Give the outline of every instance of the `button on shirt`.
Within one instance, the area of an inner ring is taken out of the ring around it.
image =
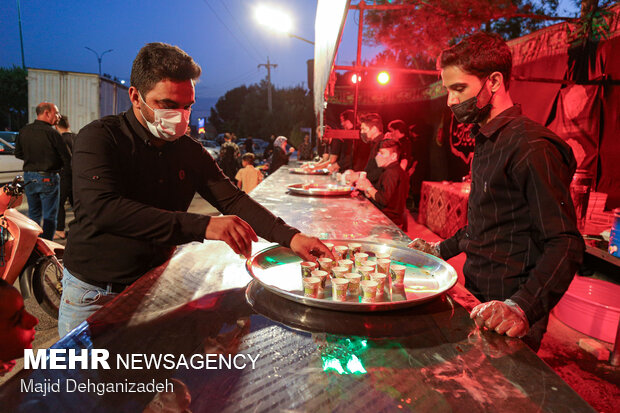
[[[483,301],[512,299],[523,309],[531,325],[549,313],[565,292],[582,260],[584,248],[583,240],[577,229],[575,214],[569,191],[569,187],[576,164],[572,151],[566,143],[546,128],[523,116],[520,107],[515,105],[500,114],[483,127],[475,126],[471,134],[475,139],[475,150],[472,165],[472,182],[468,208],[468,225],[440,244],[441,255],[445,260],[466,251],[467,257],[463,270],[467,288]]]
[[[20,130],[15,147],[15,156],[19,159],[23,159],[24,163],[23,170],[31,172],[59,172],[64,168],[70,168],[70,156],[66,146],[60,134],[49,123],[39,120],[35,120],[34,122],[25,126]]]
[[[248,222],[260,237],[288,246],[293,236],[299,231],[287,225],[234,186],[223,174],[206,150],[196,141],[186,136],[157,148],[150,143],[151,135],[138,121],[131,109],[123,114],[105,117],[86,126],[80,132],[74,146],[73,163],[75,218],[71,225],[64,261],[68,269],[85,280],[130,284],[150,269],[164,262],[176,245],[203,240],[210,217],[186,212],[196,192],[224,214],[237,215]]]

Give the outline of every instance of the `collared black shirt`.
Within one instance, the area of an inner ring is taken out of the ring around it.
[[[375,205],[389,218],[398,226],[403,226],[404,212],[409,189],[409,179],[407,174],[400,166],[398,160],[384,168],[380,168],[382,173],[375,187],[378,191],[375,195],[375,199],[370,201]]]
[[[523,309],[531,325],[548,314],[567,289],[583,258],[584,242],[576,226],[575,212],[568,189],[577,163],[569,146],[552,132],[522,115],[520,107],[515,105],[500,114],[483,127],[475,126],[471,135],[475,138],[475,150],[472,165],[472,183],[468,207],[468,225],[440,244],[441,255],[445,260],[465,251],[467,258],[463,269],[467,288],[483,301],[512,299]]]
[[[367,174],[367,179],[376,187],[383,170],[382,168],[378,167],[375,158],[379,150],[380,144],[384,137],[381,133],[376,139],[372,141],[369,156],[366,165],[365,170]]]
[[[330,155],[337,155],[337,162],[339,166],[339,171],[342,172],[352,168],[353,144],[350,139],[341,140],[343,139],[332,139],[330,145],[329,151]]]
[[[70,156],[60,134],[49,124],[40,120],[35,120],[34,122],[23,127],[20,131],[16,141],[15,150],[15,156],[19,159],[23,159],[24,163],[23,170],[30,172],[59,172],[64,168],[70,168]]]
[[[287,246],[298,231],[288,226],[237,188],[223,174],[206,150],[196,141],[186,135],[159,148],[151,144],[151,134],[137,121],[132,109],[123,114],[106,117],[91,123],[81,130],[73,147],[73,183],[75,206],[75,220],[70,225],[70,233],[64,258],[65,267],[85,280],[130,284],[147,271],[165,261],[175,245],[203,240],[210,217],[186,212],[196,192],[224,214],[237,215],[248,222],[260,237]]]

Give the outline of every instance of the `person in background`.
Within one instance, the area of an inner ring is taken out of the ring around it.
[[[239,168],[239,163],[240,151],[238,145],[232,141],[233,134],[226,133],[224,142],[221,146],[218,164],[226,176],[235,184],[235,177]]]
[[[360,137],[362,141],[370,144],[371,146],[369,157],[366,162],[365,171],[368,179],[372,185],[376,185],[382,173],[382,169],[378,167],[375,159],[379,150],[380,142],[384,139],[382,117],[377,113],[369,113],[361,116],[360,119],[361,123],[360,132]],[[350,170],[346,172],[347,181],[352,184],[355,184],[360,175],[359,172]]]
[[[263,180],[263,176],[262,172],[255,168],[254,163],[255,157],[253,153],[249,152],[244,154],[241,159],[242,159],[242,167],[237,173],[236,178],[238,185],[238,187],[246,193],[250,192]]]
[[[253,144],[253,140],[251,136],[252,135],[248,135],[244,143],[244,148],[246,153],[253,153],[254,151]]]
[[[349,139],[329,138],[329,155],[317,164],[312,167],[316,169],[329,168],[331,172],[337,171],[342,172],[351,169],[352,165],[353,149],[353,142]],[[348,110],[341,113],[340,118],[341,127],[346,130],[351,130],[354,128],[352,110]]]
[[[300,145],[299,152],[299,160],[311,160],[312,158],[312,146],[310,141],[310,137],[309,133],[305,133],[304,135],[302,144]]]
[[[408,129],[406,123],[397,119],[390,122],[387,127],[388,131],[385,135],[385,139],[392,139],[398,141],[401,150],[399,162],[402,169],[407,172],[407,176],[411,176],[414,168],[411,143],[408,137]]]
[[[523,341],[537,352],[548,323],[549,313],[566,291],[583,259],[584,241],[577,228],[575,212],[568,188],[577,165],[570,146],[548,129],[522,115],[520,106],[513,104],[508,90],[511,78],[512,58],[510,49],[500,36],[479,32],[463,40],[454,47],[444,50],[438,60],[443,84],[448,93],[447,103],[458,122],[474,124],[471,134],[476,144],[471,170],[472,180],[468,204],[468,224],[442,243],[429,243],[418,238],[409,245],[447,260],[463,251],[467,255],[463,270],[466,288],[482,302],[469,314],[478,326],[513,337],[523,337]]]
[[[294,148],[291,147],[287,152],[287,138],[283,136],[279,136],[279,137],[275,139],[273,153],[269,165],[268,173],[271,174],[278,170],[282,165],[288,165],[289,159],[290,154],[294,152]]]
[[[4,280],[0,278],[0,376],[12,370],[15,365],[15,359],[23,357],[24,353],[24,349],[31,349],[35,335],[35,331],[34,327],[38,324],[38,319],[31,314],[25,309],[23,299],[19,291]]]
[[[57,130],[52,127],[57,124],[60,117],[58,108],[54,103],[43,102],[36,106],[37,119],[32,123],[25,126],[20,130],[15,147],[15,157],[24,160],[23,168],[26,185],[25,189],[28,205],[28,216],[40,226],[42,219],[43,238],[52,240],[55,234],[58,210],[60,189],[60,172],[66,168],[70,168],[70,156],[66,146]]]
[[[66,217],[65,206],[67,199],[73,208],[72,177],[72,171],[69,163],[69,167],[64,168],[61,174],[60,187],[59,204],[57,218],[57,225],[55,234],[55,238],[62,239],[66,239],[65,224]],[[62,138],[67,148],[69,154],[71,157],[73,144],[77,135],[71,131],[68,117],[65,115],[61,115],[56,127]]]
[[[409,188],[409,177],[400,165],[400,145],[398,141],[390,139],[384,139],[379,144],[379,149],[375,157],[377,165],[382,171],[377,181],[374,185],[366,178],[359,178],[356,182],[356,189],[362,191],[371,201],[377,207],[400,228],[406,228],[405,204]]]

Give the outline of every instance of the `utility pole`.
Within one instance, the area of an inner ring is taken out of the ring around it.
[[[24,54],[23,40],[22,29],[21,19],[20,2],[21,1],[17,0],[18,21],[19,27],[20,41],[21,51],[22,67],[25,71],[26,68]]]
[[[264,66],[267,70],[267,76],[268,98],[268,110],[270,114],[272,111],[272,95],[271,74],[271,67],[276,68],[278,64],[271,64],[269,60],[269,57],[267,57],[267,63],[265,64],[260,64],[256,67],[261,68],[259,67]]]

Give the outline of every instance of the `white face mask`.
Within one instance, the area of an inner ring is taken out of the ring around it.
[[[187,128],[189,124],[190,114],[191,110],[179,109],[154,109],[147,105],[140,93],[140,98],[145,105],[154,112],[154,122],[150,122],[146,119],[141,110],[140,112],[147,125],[150,132],[157,137],[167,141],[175,141],[186,133]]]

